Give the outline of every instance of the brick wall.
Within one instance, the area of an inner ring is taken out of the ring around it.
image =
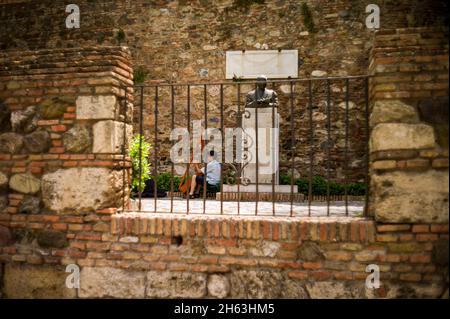
[[[129,104],[125,107],[125,91],[121,85],[131,85],[132,71],[129,65],[130,55],[128,50],[118,47],[92,47],[84,49],[71,49],[7,52],[0,53],[0,246],[6,246],[2,254],[2,261],[18,261],[34,264],[60,264],[59,253],[49,251],[38,253],[39,247],[64,247],[68,244],[67,231],[71,229],[88,229],[87,225],[80,224],[68,226],[67,222],[82,218],[88,213],[97,216],[98,221],[107,220],[111,211],[115,211],[122,203],[123,182],[129,179],[124,167],[129,167],[129,158],[123,157],[123,145],[124,122],[130,123],[132,109]],[[3,258],[7,252],[15,252],[10,258]],[[129,88],[128,101],[132,101],[132,92]],[[66,213],[78,215],[71,219]],[[127,135],[131,132],[128,126]]]
[[[370,144],[373,212],[378,220],[395,222],[441,222],[448,223],[448,90],[448,30],[444,28],[413,28],[409,29],[383,30],[376,33],[369,72],[375,76],[371,80],[371,114],[370,123],[372,131]]]
[[[129,52],[116,48],[103,48],[50,50],[2,53],[0,57],[1,64],[0,77],[1,124],[0,133],[0,170],[2,185],[1,208],[12,214],[18,213],[21,209],[33,213],[43,207],[43,203],[56,200],[49,193],[48,187],[52,187],[51,182],[40,184],[47,177],[61,178],[56,174],[63,168],[72,168],[74,172],[84,169],[107,174],[108,170],[115,170],[117,175],[123,165],[122,149],[118,137],[121,133],[118,129],[126,116],[123,99],[125,91],[121,87],[122,83],[130,86],[132,70],[128,65]],[[98,209],[116,207],[119,199],[111,197],[94,205]],[[117,135],[113,145],[108,145],[108,137],[111,133]],[[67,176],[67,182],[76,182],[77,176]],[[131,122],[131,107],[127,122]],[[6,197],[4,188],[10,189]],[[118,174],[116,183],[121,183]]]
[[[21,54],[32,62],[16,65],[3,55],[2,82],[3,114],[26,111],[30,106],[39,105],[29,120],[17,121],[29,114],[15,113],[5,134],[15,134],[23,138],[39,130],[39,119],[33,124],[34,115],[59,114],[57,123],[43,126],[49,134],[62,134],[51,127],[63,125],[68,131],[76,125],[85,124],[91,129],[87,143],[74,143],[79,153],[48,153],[59,158],[44,159],[45,152],[30,154],[26,143],[0,144],[5,150],[1,161],[2,193],[7,203],[0,213],[0,260],[4,270],[3,297],[143,297],[162,298],[166,297],[307,298],[336,297],[344,298],[375,297],[440,297],[448,288],[448,214],[441,203],[449,194],[435,189],[420,190],[420,184],[430,180],[430,185],[441,183],[448,174],[446,170],[427,169],[424,175],[419,175],[420,182],[395,175],[395,179],[386,180],[386,174],[372,169],[375,221],[371,218],[324,218],[318,219],[200,216],[145,214],[118,214],[115,187],[120,185],[123,167],[62,167],[65,161],[81,163],[72,155],[101,156],[105,155],[92,139],[101,138],[106,132],[115,132],[115,123],[125,119],[125,109],[118,108],[113,97],[120,98],[120,89],[111,78],[108,86],[96,82],[108,67],[107,76],[126,83],[130,78],[127,54],[119,49],[45,51]],[[433,125],[420,123],[406,102],[387,100],[381,104],[374,99],[372,113],[373,129],[382,124],[404,124],[404,119],[414,120],[413,132],[420,128],[433,137]],[[26,95],[29,83],[47,83],[41,94],[48,98],[50,87],[64,76],[80,78],[87,73],[87,84],[77,86],[65,81],[52,96],[60,99],[55,101]],[[81,290],[65,288],[65,266],[74,263],[81,267]],[[377,290],[365,289],[366,267],[371,263],[380,267],[381,288]],[[399,108],[402,116],[392,123],[387,120],[375,121],[376,109],[387,106],[388,113]],[[401,200],[417,189],[419,193],[405,216]],[[99,144],[108,146],[114,156],[121,155],[116,142]],[[24,161],[25,171],[12,172],[15,162]],[[46,163],[41,170],[31,171],[31,162]],[[16,174],[28,174],[27,178],[10,183]],[[420,139],[414,138],[410,149],[424,151],[417,147]],[[87,55],[81,61],[73,59],[77,51]],[[49,147],[68,147],[61,135],[62,145]],[[380,198],[389,201],[393,207],[387,207]],[[41,160],[29,158],[43,153]],[[440,148],[433,139],[432,150]],[[116,70],[118,60],[125,64]],[[75,118],[65,118],[65,114],[73,114]],[[399,142],[391,137],[391,143]]]
[[[276,218],[200,217],[136,214],[101,215],[92,214],[57,216],[53,215],[23,216],[23,226],[33,232],[39,224],[45,229],[53,228],[62,229],[67,235],[68,247],[40,247],[39,251],[49,255],[43,256],[22,244],[3,247],[2,260],[6,264],[4,293],[8,297],[38,297],[32,290],[41,287],[41,296],[91,297],[152,298],[180,297],[289,298],[306,298],[439,297],[445,289],[448,225],[426,224],[377,224],[373,221],[361,218],[345,219],[322,218],[318,219]],[[78,292],[64,288],[64,265],[73,264],[81,266],[81,288]],[[365,289],[366,267],[369,263],[378,265],[381,272],[381,288],[377,290]],[[39,282],[18,283],[16,278],[27,275],[31,277],[40,276],[44,278]],[[42,273],[52,268],[52,281],[49,285]],[[9,225],[14,231],[19,226],[11,221]]]
[[[78,1],[81,13],[81,29],[65,29],[65,1],[29,1],[0,5],[0,47],[4,49],[33,49],[104,45],[127,45],[131,49],[135,67],[148,71],[147,82],[209,82],[220,81],[225,78],[225,52],[229,50],[253,50],[257,44],[267,44],[270,49],[297,49],[299,53],[299,78],[310,77],[314,70],[331,76],[365,74],[368,66],[368,57],[372,44],[373,32],[365,27],[365,7],[372,1],[324,1],[320,0],[306,1],[312,13],[316,32],[310,32],[305,25],[300,2],[292,0],[286,1],[267,0],[263,4],[241,5],[234,0],[208,1]],[[380,2],[382,28],[392,28],[440,24],[445,23],[446,1],[415,1]],[[364,141],[361,137],[364,133],[364,90],[361,82],[351,81],[350,86],[350,129],[349,156],[351,169],[347,177],[354,182],[364,180]],[[343,107],[345,84],[342,80],[332,83],[332,120],[330,175],[335,180],[342,183],[345,177],[342,169],[344,161],[344,112]],[[308,140],[309,125],[306,106],[308,102],[306,85],[296,85],[295,115],[296,133],[295,176],[306,178],[310,151]],[[325,82],[319,82],[314,88],[314,121],[318,128],[314,137],[315,164],[313,170],[315,175],[325,176],[327,140],[326,127],[326,103]],[[275,85],[280,98],[281,129],[280,162],[283,172],[290,166],[289,93],[285,86]],[[161,112],[159,120],[161,153],[170,148],[169,134],[170,122],[169,114]],[[236,92],[227,92],[225,105],[228,111],[236,106]],[[202,90],[192,90],[192,105],[203,103]],[[154,127],[152,121],[145,121],[144,128],[147,138],[151,138]],[[192,118],[203,119],[202,107],[192,108]],[[183,123],[185,110],[180,109],[174,121]],[[144,119],[152,118],[151,109],[147,107],[144,111]],[[167,169],[169,160],[162,160],[159,166],[162,170]],[[149,95],[144,104],[149,107],[154,102]],[[214,111],[211,104],[210,117],[219,117]],[[210,94],[207,99],[211,102],[214,98]],[[118,37],[122,29],[124,37]]]

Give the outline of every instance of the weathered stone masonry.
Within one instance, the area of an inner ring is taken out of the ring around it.
[[[448,287],[448,145],[436,138],[446,126],[423,116],[422,105],[431,100],[438,110],[441,97],[448,97],[448,80],[442,75],[448,71],[448,46],[443,42],[449,35],[441,30],[403,29],[382,32],[377,36],[370,65],[376,76],[371,83],[371,213],[375,216],[368,218],[335,219],[259,218],[117,213],[124,166],[122,154],[123,120],[131,118],[131,105],[124,105],[120,83],[130,83],[132,71],[128,51],[118,48],[65,49],[2,53],[0,75],[1,122],[0,189],[0,264],[3,269],[2,297],[126,297],[270,298],[369,297],[440,297]],[[81,290],[65,289],[65,265],[72,263],[81,266]],[[365,289],[366,266],[373,263],[380,266],[382,288],[374,291]],[[425,81],[419,80],[422,75],[432,77]],[[404,57],[414,51],[414,57]]]
[[[365,7],[372,1],[331,1],[313,0],[305,1],[311,10],[315,30],[309,30],[305,23],[301,8],[302,1],[292,0],[281,1],[269,0],[262,4],[230,0],[210,1],[159,1],[127,0],[77,1],[81,12],[81,28],[77,30],[65,28],[65,1],[30,1],[0,1],[0,29],[0,49],[46,49],[80,47],[100,45],[126,45],[130,48],[136,69],[143,69],[148,73],[146,83],[201,82],[222,81],[225,77],[225,51],[230,50],[253,50],[265,44],[271,49],[297,49],[299,53],[299,77],[306,78],[315,75],[341,76],[367,73],[369,53],[373,42],[373,32],[365,27]],[[383,29],[429,25],[441,25],[445,19],[445,1],[408,1],[382,1],[378,3],[381,10],[381,25]],[[364,119],[364,89],[360,81],[351,81],[350,86],[350,107],[349,156],[351,169],[347,177],[354,182],[364,180]],[[344,180],[344,81],[336,81],[332,83],[331,114],[331,178],[339,182]],[[307,108],[307,85],[297,85],[295,92],[295,129],[296,133],[295,177],[307,177],[310,147]],[[314,174],[325,176],[327,143],[325,81],[321,81],[313,91],[315,97],[313,115],[316,129],[314,139]],[[284,172],[291,164],[288,91],[285,86],[276,85],[276,89],[280,93],[281,135],[281,167]],[[159,137],[161,160],[159,166],[162,172],[168,168],[168,154],[164,151],[169,148],[170,112],[161,112],[159,116]],[[202,108],[194,106],[203,102],[202,90],[192,90],[192,119],[203,119]],[[184,126],[185,103],[180,101],[175,119],[177,126]],[[144,119],[151,119],[153,100],[148,91],[145,100]],[[218,103],[209,95],[210,119],[219,118]],[[234,97],[225,103],[225,112],[236,107],[235,93],[227,92],[225,97]],[[145,136],[150,139],[154,128],[154,121],[149,120],[144,123]],[[170,103],[165,95],[169,94],[160,89],[160,104],[169,107]],[[237,126],[234,120],[230,125]]]
[[[381,31],[377,34],[370,71],[375,76],[371,82],[371,136],[370,147],[372,163],[371,168],[373,212],[377,220],[391,222],[427,222],[448,223],[448,92],[448,29],[437,29],[417,28]]]
[[[118,47],[93,48],[83,49],[46,50],[19,52],[2,52],[0,59],[0,123],[0,194],[1,246],[8,246],[12,241],[21,244],[9,247],[14,255],[7,259],[35,264],[60,264],[59,253],[39,250],[46,247],[62,248],[68,246],[67,231],[75,229],[88,229],[83,224],[68,226],[67,222],[76,215],[92,212],[99,221],[109,221],[109,212],[116,210],[122,203],[123,181],[128,181],[128,175],[123,168],[128,166],[129,159],[123,156],[123,143],[131,133],[132,93],[127,96],[129,107],[125,107],[125,92],[123,85],[131,86],[132,71],[129,65],[130,56],[128,50]],[[124,120],[128,122],[125,130]]]
[[[64,202],[70,210],[70,199],[78,204],[83,196],[89,194],[95,195],[92,188],[108,190],[110,182],[116,185],[116,190],[106,198],[92,198],[92,203],[85,201],[87,205],[86,209],[97,209],[117,207],[122,183],[120,172],[110,175],[110,171],[120,167],[123,163],[122,149],[124,129],[123,122],[126,116],[130,122],[130,114],[126,115],[123,98],[124,90],[120,87],[122,82],[130,86],[131,70],[128,66],[129,54],[119,48],[102,48],[100,49],[46,51],[12,52],[2,53],[2,66],[1,75],[2,88],[0,92],[2,119],[0,145],[2,177],[9,187],[9,201],[7,211],[11,213],[21,212],[22,208],[29,213],[39,213],[41,205],[35,194],[41,195],[46,208],[56,211],[63,211],[66,207],[60,206]],[[78,194],[73,194],[71,199],[63,193],[71,184],[79,185]],[[25,208],[20,206],[21,199],[25,199],[28,204]],[[54,180],[65,180],[65,184],[55,185]],[[129,135],[131,126],[128,126],[126,134]],[[4,194],[1,202],[6,201]]]

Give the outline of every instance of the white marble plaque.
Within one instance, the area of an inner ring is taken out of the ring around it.
[[[263,74],[270,78],[298,78],[298,50],[254,50],[250,51],[226,51],[226,79],[231,79],[236,76],[245,79],[254,79],[259,75]]]

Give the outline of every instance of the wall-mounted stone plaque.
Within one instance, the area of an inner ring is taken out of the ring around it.
[[[290,77],[294,78],[298,78],[298,50],[254,50],[252,51],[230,51],[226,52],[226,79],[231,79],[234,77],[240,77],[244,79],[255,79],[259,74],[264,74],[269,78],[286,78]]]

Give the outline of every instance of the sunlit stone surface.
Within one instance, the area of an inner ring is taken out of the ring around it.
[[[206,199],[205,204],[203,199],[189,199],[189,214],[201,214],[205,211],[206,214],[221,214],[221,205],[220,201]],[[159,198],[156,202],[156,212],[161,213],[187,213],[187,199],[174,198],[172,204],[170,198]],[[255,215],[256,206],[256,202],[223,201],[223,214],[228,215],[237,215],[239,205],[239,214],[253,216]],[[338,202],[330,202],[330,209],[329,207],[330,216],[345,216],[346,213],[345,202],[342,201]],[[364,209],[364,202],[360,201],[348,202],[348,212],[349,216],[362,216]],[[311,216],[327,216],[327,202],[313,202],[310,208],[311,212]],[[308,216],[309,211],[308,202],[294,203],[292,207],[293,215],[299,217],[304,216]],[[275,211],[277,216],[290,216],[291,206],[289,202],[279,202],[275,204]],[[273,212],[273,206],[272,202],[258,202],[258,215],[265,216],[272,216]],[[143,198],[141,211],[151,212],[155,212],[155,199],[149,198]],[[138,210],[138,199],[133,204],[133,210]],[[173,210],[170,209],[173,205]]]

